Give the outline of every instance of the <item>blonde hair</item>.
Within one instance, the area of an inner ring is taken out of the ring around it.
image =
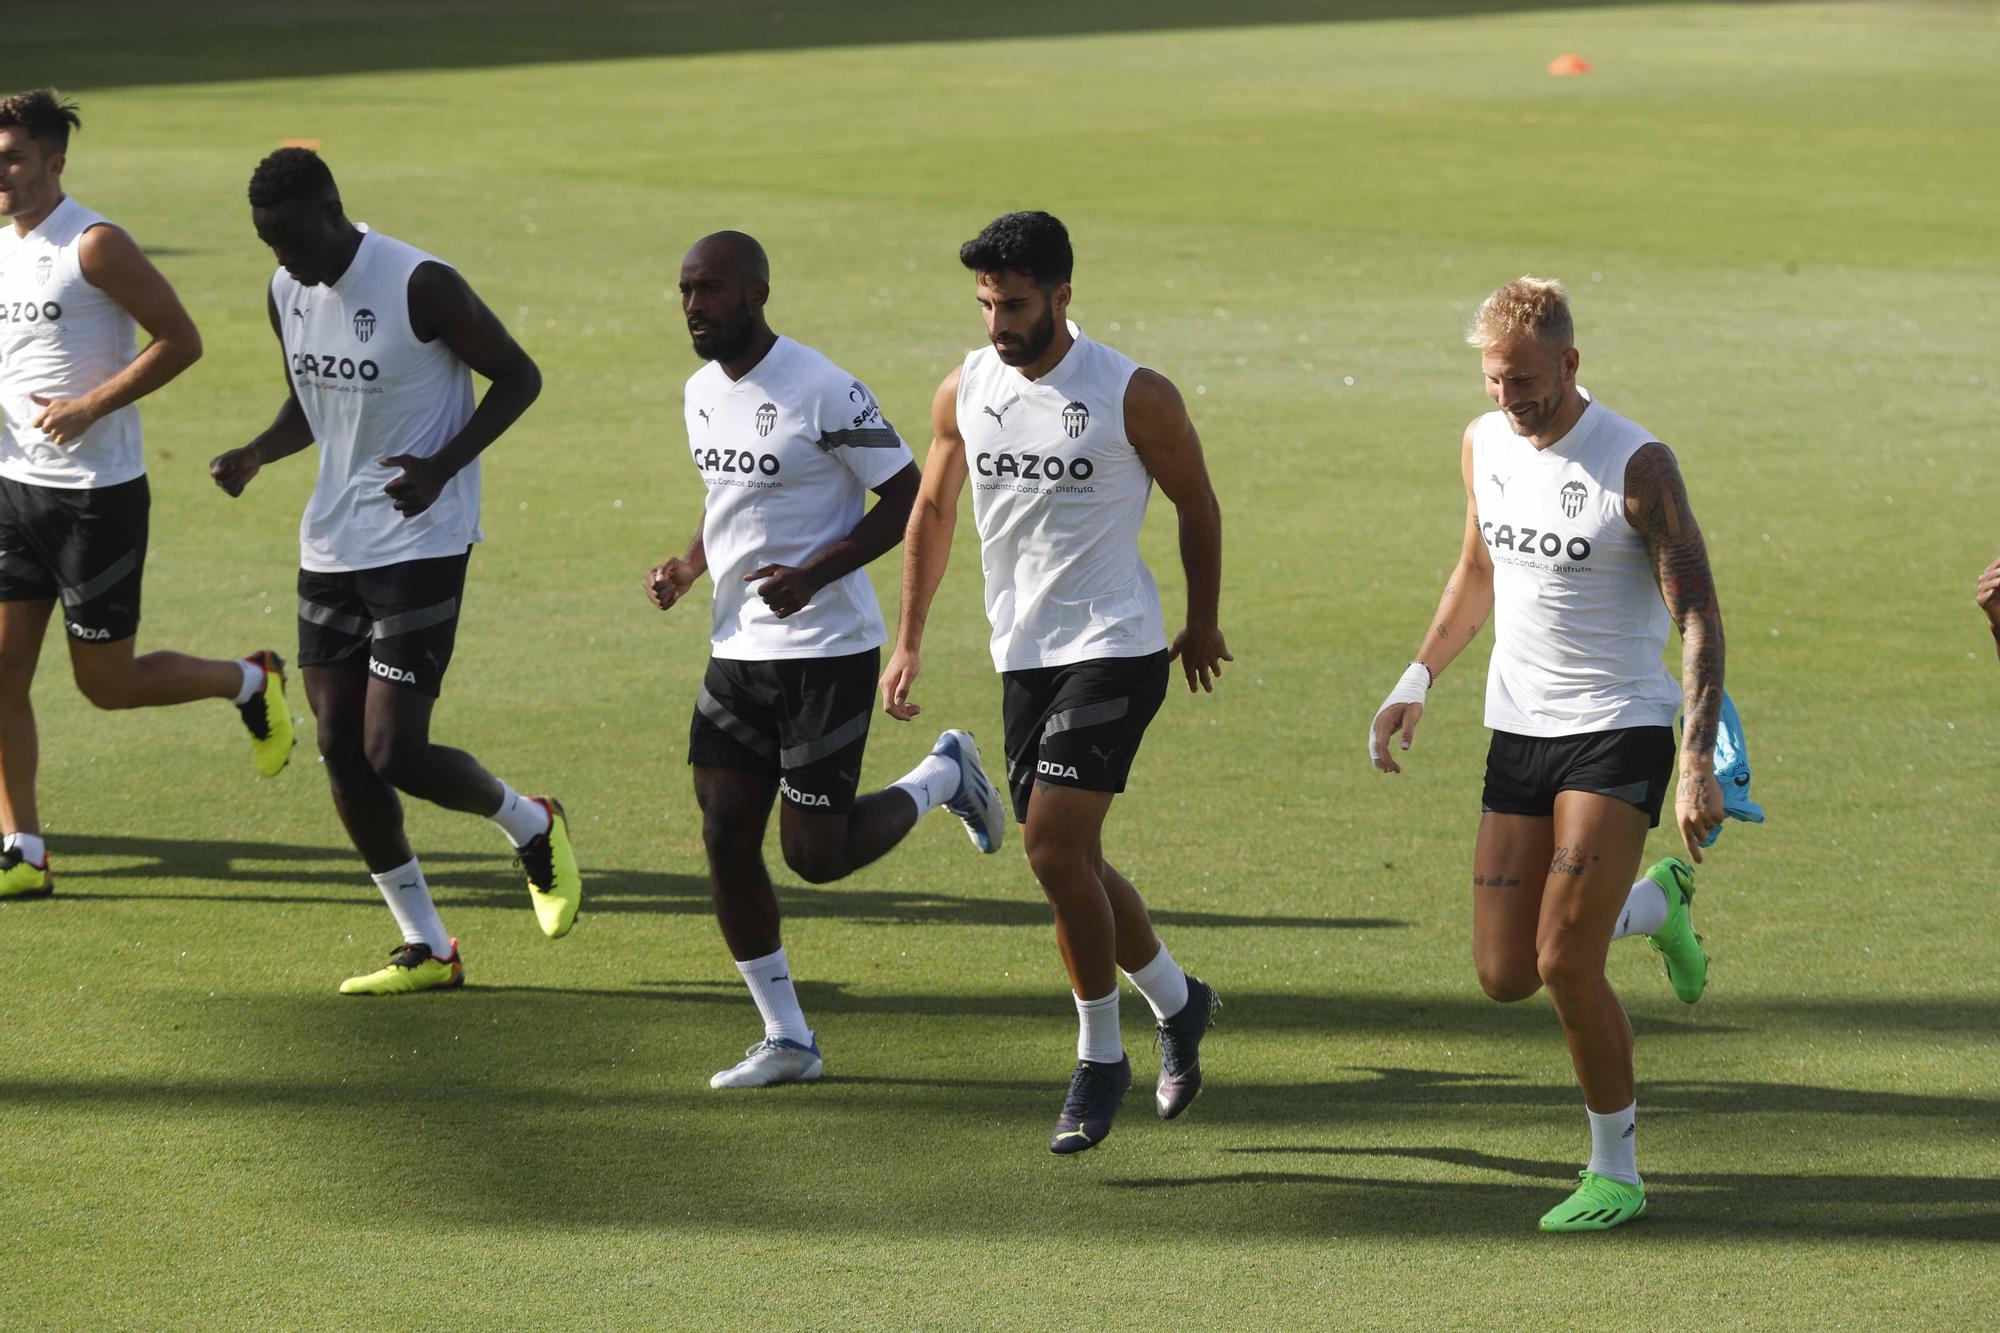
[[[1565,289],[1559,280],[1523,276],[1502,286],[1483,299],[1465,335],[1470,345],[1481,348],[1511,338],[1526,336],[1562,349],[1573,345],[1574,330]]]

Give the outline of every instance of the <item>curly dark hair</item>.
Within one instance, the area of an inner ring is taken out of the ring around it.
[[[249,201],[253,208],[269,208],[291,200],[337,197],[337,189],[331,171],[317,153],[305,147],[285,147],[273,151],[260,162],[250,179],[248,190]]]
[[[66,151],[71,130],[81,129],[80,115],[75,104],[65,99],[54,88],[41,88],[0,97],[0,128],[21,128],[47,152],[58,153]]]
[[[1074,258],[1068,234],[1060,220],[1043,211],[1022,211],[1005,214],[987,225],[977,237],[960,247],[961,264],[975,272],[1015,271],[1028,275],[1046,289],[1071,281]]]

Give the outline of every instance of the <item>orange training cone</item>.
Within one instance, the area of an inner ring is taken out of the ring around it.
[[[1572,76],[1593,73],[1593,67],[1580,55],[1573,53],[1564,53],[1551,62],[1547,68],[1550,75],[1557,76]]]

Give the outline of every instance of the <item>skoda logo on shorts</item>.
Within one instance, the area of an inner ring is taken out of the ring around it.
[[[54,267],[54,260],[52,256],[45,254],[38,257],[35,262],[35,276],[37,284],[46,284],[52,276]]]
[[[1561,507],[1566,517],[1573,519],[1579,515],[1586,501],[1587,489],[1582,482],[1570,481],[1563,486],[1560,493]]]
[[[1089,408],[1081,401],[1071,401],[1065,407],[1062,414],[1064,427],[1068,436],[1073,439],[1080,438],[1089,425]]]
[[[768,401],[761,404],[756,411],[755,422],[757,434],[761,437],[768,437],[775,427],[778,409],[774,403]]]
[[[365,307],[356,312],[353,318],[353,329],[358,340],[365,343],[371,339],[376,329],[376,317],[373,311]]]

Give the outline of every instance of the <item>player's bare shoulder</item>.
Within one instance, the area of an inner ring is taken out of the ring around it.
[[[1170,378],[1155,370],[1142,366],[1133,371],[1125,389],[1124,412],[1128,436],[1136,441],[1153,439],[1191,429],[1192,425],[1184,397]]]
[[[1658,537],[1681,538],[1683,525],[1692,525],[1692,514],[1678,461],[1672,450],[1662,441],[1650,441],[1640,446],[1627,461],[1625,471],[1625,509],[1628,522],[1649,539]]]
[[[953,367],[943,379],[933,397],[932,408],[933,434],[939,439],[959,440],[957,403],[963,376],[964,368],[962,363]]]

